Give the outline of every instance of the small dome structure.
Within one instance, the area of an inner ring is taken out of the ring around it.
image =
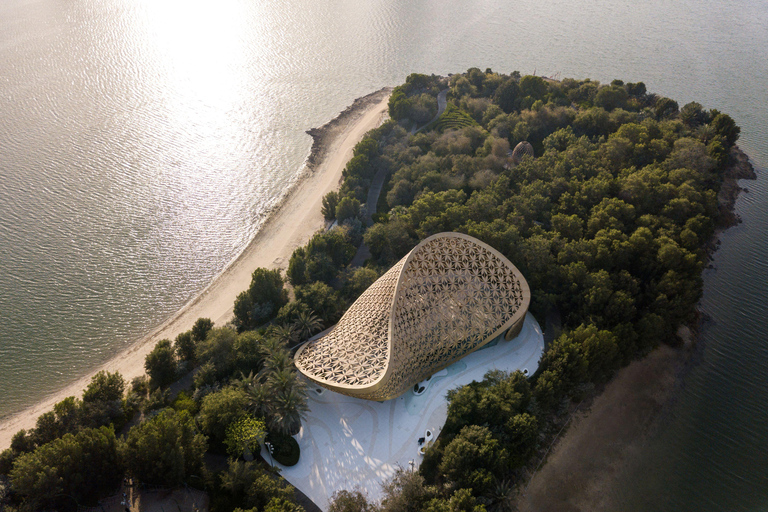
[[[534,151],[533,147],[530,143],[526,141],[522,141],[516,145],[511,155],[512,160],[515,165],[519,164],[525,156],[534,157]]]
[[[520,333],[530,301],[530,289],[518,269],[499,252],[480,241],[461,233],[441,233],[425,239],[367,289],[349,309],[331,332],[300,347],[293,359],[298,370],[315,383],[345,395],[379,401],[395,398],[418,383],[503,334],[509,339]]]

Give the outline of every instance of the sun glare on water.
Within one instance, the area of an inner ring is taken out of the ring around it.
[[[237,0],[226,0],[222,2],[212,2],[205,0],[182,1],[178,0],[156,1],[146,1],[142,5],[145,14],[147,43],[165,67],[167,85],[184,93],[185,99],[195,101],[206,107],[225,109],[240,99],[239,89],[244,79],[248,61],[247,54],[255,49],[246,47],[253,39],[253,30],[259,27],[246,27],[250,11],[255,5]]]

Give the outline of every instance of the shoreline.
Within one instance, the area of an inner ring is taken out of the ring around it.
[[[615,501],[617,495],[614,491],[622,474],[642,452],[645,441],[663,426],[664,414],[674,402],[685,377],[695,361],[702,326],[707,316],[697,309],[697,318],[692,326],[680,326],[677,334],[682,340],[680,348],[661,345],[642,358],[621,369],[603,388],[586,399],[583,409],[571,412],[570,418],[571,424],[556,441],[544,464],[536,474],[527,474],[515,501],[516,509],[521,511],[550,510],[615,510],[623,508]],[[720,218],[712,237],[705,245],[705,263],[711,261],[713,252],[717,250],[722,232],[742,221],[734,211],[736,200],[743,189],[737,181],[758,178],[748,157],[738,146],[734,146],[729,157],[729,167],[725,171],[718,199]]]
[[[357,99],[325,125],[306,131],[314,139],[309,154],[297,177],[277,203],[267,214],[267,218],[249,243],[200,293],[167,319],[129,347],[68,385],[48,395],[38,402],[16,413],[0,418],[0,451],[10,446],[12,437],[18,430],[34,428],[38,416],[52,409],[53,405],[69,396],[79,397],[94,375],[101,370],[120,373],[129,384],[133,378],[144,374],[144,359],[158,341],[166,338],[173,341],[178,334],[191,328],[199,317],[209,317],[218,327],[226,324],[233,316],[232,311],[235,297],[249,286],[253,269],[260,267],[285,269],[295,248],[306,244],[313,234],[326,226],[320,210],[322,198],[327,192],[338,189],[346,163],[351,158],[354,146],[370,130],[379,126],[387,114],[387,102],[392,89],[385,87]]]

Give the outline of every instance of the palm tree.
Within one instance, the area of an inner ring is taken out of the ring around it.
[[[295,370],[289,366],[272,371],[267,375],[265,383],[273,395],[277,395],[285,392],[295,387],[297,382],[297,375]]]
[[[293,368],[293,360],[290,355],[286,350],[281,350],[269,354],[265,357],[262,370],[259,372],[259,376],[263,381],[269,378],[270,375],[281,370]]]
[[[284,346],[289,346],[295,342],[298,338],[298,334],[293,325],[274,325],[269,328],[267,339],[265,340],[265,344],[270,344],[269,341],[272,340]]]
[[[315,333],[321,330],[323,326],[322,320],[313,311],[309,310],[299,312],[293,326],[297,332],[299,340],[303,341],[308,339]]]
[[[252,412],[254,416],[263,417],[267,417],[271,409],[270,404],[271,395],[269,388],[265,385],[258,382],[254,382],[248,386],[245,390],[248,397],[248,409]]]
[[[271,427],[280,432],[290,435],[294,435],[298,433],[300,429],[302,420],[307,418],[305,416],[309,409],[307,403],[307,398],[303,384],[298,381],[294,381],[297,385],[290,388],[284,392],[274,396],[270,420]]]
[[[490,496],[491,504],[489,510],[492,512],[512,512],[516,510],[514,506],[515,488],[513,484],[508,480],[505,479],[497,482]]]
[[[240,378],[234,381],[234,385],[247,392],[248,388],[254,384],[258,382],[258,376],[253,373],[252,369],[247,376],[242,372],[240,372]]]

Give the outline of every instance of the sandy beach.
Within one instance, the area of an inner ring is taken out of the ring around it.
[[[324,227],[324,220],[320,212],[322,197],[330,191],[338,189],[345,165],[352,155],[353,148],[366,132],[380,125],[387,114],[387,103],[391,89],[385,88],[358,99],[324,127],[308,131],[315,140],[304,171],[244,251],[195,298],[162,324],[118,356],[35,405],[3,420],[0,424],[0,450],[9,447],[12,437],[18,430],[34,428],[37,417],[68,396],[80,396],[94,374],[100,370],[119,371],[127,381],[144,374],[144,359],[160,339],[173,339],[180,333],[189,329],[199,317],[211,318],[216,325],[225,325],[232,317],[232,308],[236,296],[248,287],[253,269],[260,267],[285,269],[294,250],[307,242],[314,233]]]

